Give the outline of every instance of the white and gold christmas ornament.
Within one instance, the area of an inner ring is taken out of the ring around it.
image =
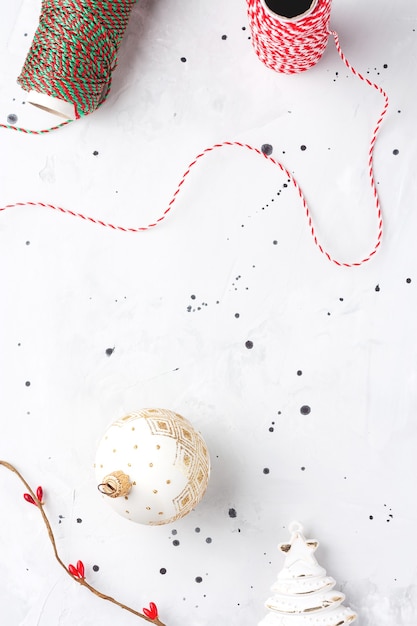
[[[199,503],[207,488],[210,471],[210,461],[207,447],[202,437],[184,417],[170,410],[151,408],[133,412],[111,424],[105,433],[97,449],[95,468],[99,491],[112,507],[121,515],[135,522],[153,525],[167,524],[185,516]]]
[[[333,578],[326,575],[326,571],[317,562],[314,553],[319,544],[316,540],[306,540],[302,533],[303,527],[297,522],[293,522],[290,527],[291,535],[290,543],[281,543],[278,548],[286,554],[284,566],[272,588],[273,595],[267,601],[265,605],[269,612],[258,626],[344,626],[354,621],[357,616],[355,612],[342,604],[346,595],[333,589],[337,582]]]

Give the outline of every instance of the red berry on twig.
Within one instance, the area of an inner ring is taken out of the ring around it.
[[[33,497],[28,493],[24,493],[23,496],[26,501],[32,504],[36,505],[36,503]]]
[[[150,602],[149,607],[149,609],[145,607],[143,609],[143,613],[149,618],[153,620],[156,620],[158,616],[158,610],[156,605],[152,602]]]
[[[77,565],[75,566],[71,564],[68,566],[68,570],[72,576],[78,579],[84,579],[84,577],[85,571],[83,562],[80,559],[78,562],[77,560]]]
[[[43,499],[43,490],[41,486],[38,486],[37,488],[36,495],[40,503],[42,503]]]
[[[80,577],[78,569],[73,565],[71,563],[68,567],[69,572],[70,572],[73,577],[78,578]]]

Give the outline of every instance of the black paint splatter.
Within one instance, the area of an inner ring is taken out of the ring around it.
[[[270,469],[266,467],[264,469],[263,467],[263,472],[264,474],[268,474],[270,473]]]
[[[301,145],[300,148],[301,151],[305,151],[307,149],[306,145]]]
[[[252,349],[254,344],[253,343],[251,340],[247,340],[245,343],[245,347],[248,349]]]
[[[310,414],[311,410],[311,407],[307,405],[303,405],[300,409],[300,413],[303,415],[307,415]]]
[[[271,144],[266,144],[268,143],[261,145],[261,152],[267,156],[269,156],[272,154],[273,150],[273,148]]]
[[[99,570],[99,566],[97,565],[93,565],[93,568],[92,568],[94,572],[98,572]]]
[[[228,39],[227,38],[227,35],[223,34],[225,35],[222,35],[221,39],[224,40]]]
[[[93,150],[93,155],[96,156],[100,155],[99,154],[99,153],[96,149],[94,152]]]
[[[297,376],[301,376],[302,375],[302,371],[300,370],[297,371]]]
[[[107,356],[111,356],[113,353],[115,349],[115,347],[111,348],[107,348],[105,351],[105,353]]]
[[[399,150],[398,149],[394,149],[393,151],[393,155],[397,155],[399,154]]]
[[[406,284],[407,282],[408,284],[412,282],[411,278],[407,278],[406,280]]]
[[[179,540],[175,540],[172,542],[174,546],[178,546],[180,545],[180,541]]]
[[[203,579],[202,578],[201,576],[197,576],[195,579],[195,582],[200,583],[201,583]]]
[[[79,524],[83,523],[82,522],[82,519],[81,518],[77,518],[76,522]]]
[[[212,539],[211,537],[207,537],[205,541],[209,544],[212,543]]]
[[[187,61],[186,57],[181,57],[181,62],[185,63]]]
[[[160,571],[160,574],[165,575],[167,571],[166,568],[162,568],[158,571]]]
[[[32,384],[31,383],[30,381],[26,381],[25,384],[26,387],[28,387]]]
[[[229,517],[231,518],[235,518],[237,517],[237,513],[235,509],[234,508],[230,508],[228,512]]]

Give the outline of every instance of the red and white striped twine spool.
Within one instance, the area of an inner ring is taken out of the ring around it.
[[[311,68],[320,60],[327,45],[329,34],[333,37],[339,56],[347,68],[358,78],[379,92],[384,97],[384,104],[371,136],[368,153],[368,174],[376,211],[377,223],[377,235],[373,249],[360,261],[353,263],[341,262],[331,256],[319,243],[305,197],[295,180],[291,178],[294,186],[298,187],[308,220],[311,233],[318,248],[331,262],[348,267],[358,266],[368,261],[374,256],[381,244],[383,232],[383,221],[373,168],[373,158],[376,139],[389,104],[388,96],[384,89],[358,72],[349,62],[341,49],[337,32],[330,29],[331,0],[267,0],[247,0],[247,7],[253,46],[259,59],[269,68],[279,73],[292,74],[299,73]],[[300,7],[300,13],[296,13],[296,6]]]
[[[251,31],[252,43],[259,59],[268,67],[280,73],[292,74],[301,72],[310,68],[318,62],[326,47],[329,35],[329,24],[331,9],[331,0],[312,0],[308,9],[300,15],[293,18],[287,18],[276,13],[270,6],[278,10],[281,3],[277,0],[268,3],[264,0],[248,0],[248,14]]]

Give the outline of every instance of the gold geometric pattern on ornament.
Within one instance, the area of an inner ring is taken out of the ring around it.
[[[114,422],[113,422],[112,426],[114,426],[122,428],[125,424],[127,422],[136,420],[139,417],[141,417],[141,414],[137,412],[133,412],[121,418]]]
[[[144,418],[150,429],[152,434],[164,436],[177,439],[191,441],[193,437],[189,430],[189,424],[181,415],[165,409],[150,409],[139,413],[137,415]]]
[[[199,502],[207,487],[209,478],[209,453],[202,438],[191,426],[187,420],[175,412],[165,409],[144,409],[139,411],[133,412],[114,423],[120,427],[130,421],[134,421],[139,418],[143,418],[148,426],[152,435],[157,435],[174,439],[176,443],[176,451],[173,466],[182,469],[187,478],[188,483],[180,494],[171,500],[177,513],[168,521],[171,522],[187,514]],[[152,522],[152,525],[159,525],[159,522]],[[163,523],[168,523],[165,519]]]
[[[185,516],[198,502],[207,488],[209,476],[209,456],[208,451],[201,437],[195,430],[191,428],[187,420],[180,415],[170,411],[158,410],[155,416],[149,415],[150,411],[144,416],[152,434],[165,436],[176,439],[176,453],[173,467],[181,467],[187,477],[188,483],[180,494],[172,499],[176,512],[174,519]]]
[[[149,525],[158,525],[171,523],[183,517],[192,510],[195,505],[199,502],[207,487],[208,481],[208,454],[206,448],[203,453],[203,457],[207,460],[207,465],[202,469],[201,467],[197,469],[195,476],[190,477],[188,483],[184,488],[181,493],[172,500],[176,512],[169,520],[165,519],[161,522],[155,521],[149,522]]]

